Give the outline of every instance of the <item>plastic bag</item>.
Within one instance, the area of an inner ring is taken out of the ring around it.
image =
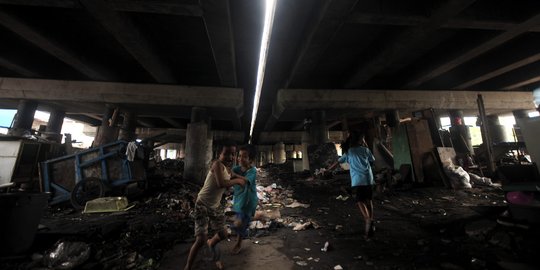
[[[59,269],[72,269],[77,266],[81,265],[89,259],[90,255],[90,246],[83,242],[78,242],[60,241],[55,244],[54,248],[46,253],[44,259],[45,264],[50,268]]]

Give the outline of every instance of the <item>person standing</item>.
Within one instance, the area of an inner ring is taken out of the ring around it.
[[[231,143],[226,143],[220,147],[220,155],[218,159],[214,161],[208,173],[203,186],[198,194],[193,215],[195,226],[195,235],[196,239],[192,246],[184,270],[190,270],[200,248],[206,243],[213,254],[213,259],[218,269],[223,269],[223,264],[221,261],[219,249],[215,246],[221,241],[227,238],[227,232],[224,225],[225,223],[224,206],[221,202],[224,191],[228,188],[235,185],[245,185],[246,180],[238,178],[231,179],[231,173],[230,169],[236,153],[236,146]],[[212,238],[208,239],[209,228],[211,232],[215,233]]]
[[[240,251],[243,238],[247,236],[247,229],[251,221],[255,214],[258,203],[258,198],[256,186],[256,180],[257,170],[253,163],[256,157],[256,148],[252,145],[246,145],[239,148],[238,163],[239,165],[232,169],[233,174],[233,178],[240,178],[245,180],[246,184],[243,186],[237,185],[233,186],[234,191],[233,204],[233,209],[236,214],[236,217],[234,229],[237,235],[237,241],[233,249],[233,254],[238,254]]]
[[[373,215],[374,217],[372,200],[373,196],[373,187],[375,184],[371,167],[371,163],[375,161],[375,159],[368,147],[364,139],[364,135],[356,131],[351,131],[347,140],[343,147],[343,155],[333,164],[327,170],[332,170],[339,163],[343,163],[347,162],[350,166],[351,187],[356,194],[356,201],[365,222],[365,238],[367,239],[373,236],[375,229]]]

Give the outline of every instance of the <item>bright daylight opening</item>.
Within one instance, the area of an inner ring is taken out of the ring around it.
[[[261,44],[258,67],[257,78],[254,98],[252,116],[251,124],[250,129],[250,143],[252,137],[257,114],[258,110],[260,97],[263,84],[265,70],[268,50],[269,46],[271,33],[273,22],[275,10],[277,0],[265,0],[265,12],[263,32]]]

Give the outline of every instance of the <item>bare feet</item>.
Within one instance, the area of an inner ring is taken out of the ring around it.
[[[216,264],[215,262],[217,269],[222,270],[224,269],[224,266],[222,262],[220,261],[216,261]]]

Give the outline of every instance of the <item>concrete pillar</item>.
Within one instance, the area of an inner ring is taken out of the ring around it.
[[[468,153],[474,153],[473,151],[471,137],[469,127],[464,124],[463,111],[459,110],[449,110],[450,121],[451,123],[450,132],[453,145],[456,152],[465,154]]]
[[[60,110],[53,110],[50,114],[44,135],[45,139],[59,143],[60,143],[62,139],[62,135],[61,132],[63,123],[65,116],[65,112]]]
[[[396,127],[398,126],[400,122],[400,118],[399,111],[397,110],[388,110],[386,111],[385,112],[385,116],[386,124],[390,127]]]
[[[489,130],[489,134],[491,137],[492,144],[493,143],[507,142],[511,140],[508,139],[506,135],[504,126],[500,124],[498,115],[489,115],[485,118],[487,118],[487,126]]]
[[[178,152],[177,154],[177,158],[182,159],[186,158],[185,157],[185,142],[183,142],[179,144]]]
[[[25,134],[25,132],[32,130],[32,126],[34,119],[34,115],[38,105],[38,103],[34,101],[28,100],[20,100],[17,108],[17,112],[14,118],[13,125],[8,132],[9,135],[17,136],[21,136]]]
[[[312,144],[317,144],[315,145],[323,144],[327,142],[329,137],[328,133],[328,129],[326,125],[326,114],[324,110],[315,110],[311,112],[312,119],[312,123],[310,129],[310,135],[312,140]]]
[[[274,153],[272,147],[269,147],[267,151],[266,152],[266,158],[267,164],[274,163]]]
[[[279,142],[275,144],[273,149],[274,157],[274,164],[281,164],[285,163],[287,159],[286,156],[285,146],[283,142]]]
[[[308,147],[311,142],[311,139],[309,134],[306,130],[306,132],[303,132],[302,137],[302,142],[301,140],[302,146],[301,144],[302,158],[302,162],[303,170],[310,170],[308,154]]]
[[[136,133],[135,133],[137,122],[137,116],[134,112],[128,111],[124,113],[124,115],[122,125],[120,129],[118,140],[130,141],[134,141],[136,138]]]
[[[208,128],[206,113],[206,109],[197,107],[192,108],[191,123],[188,124],[186,134],[185,158],[184,161],[184,178],[194,180],[198,183],[203,184],[208,171],[213,152],[212,149],[212,135]]]

